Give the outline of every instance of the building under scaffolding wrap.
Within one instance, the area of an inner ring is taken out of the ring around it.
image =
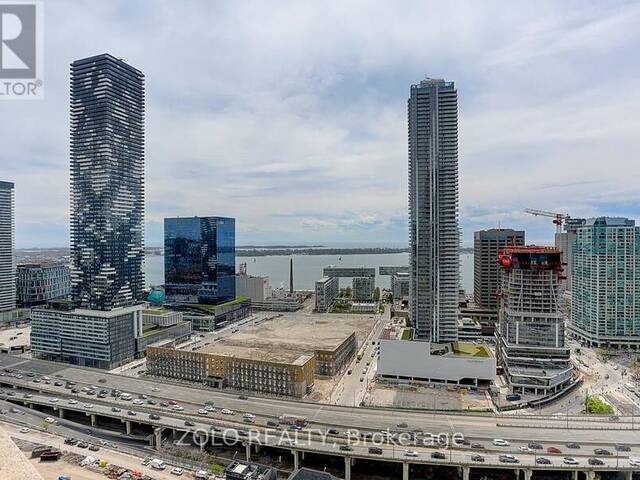
[[[554,248],[530,246],[515,246],[502,249],[498,256],[502,274],[500,297],[499,324],[496,330],[496,339],[498,363],[502,366],[512,391],[520,393],[531,393],[537,395],[551,395],[567,387],[572,381],[572,367],[570,361],[570,350],[565,341],[565,330],[563,318],[558,306],[560,282],[564,276],[560,250]]]

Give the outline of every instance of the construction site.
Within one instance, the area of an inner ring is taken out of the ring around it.
[[[200,383],[216,388],[231,388],[236,390],[283,396],[302,397],[312,393],[316,378],[329,379],[343,372],[353,358],[373,327],[374,318],[362,315],[313,315],[293,313],[286,313],[254,322],[234,331],[228,336],[215,338],[211,341],[198,346],[185,349],[161,347],[149,347],[147,354],[147,374]]]

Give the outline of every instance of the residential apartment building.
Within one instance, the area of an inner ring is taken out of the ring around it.
[[[373,297],[374,289],[374,278],[370,277],[355,277],[352,281],[352,296],[355,301],[371,302]]]
[[[563,289],[569,292],[572,290],[573,249],[573,246],[576,230],[585,224],[586,220],[582,218],[566,218],[564,224],[564,231],[555,234],[555,244],[556,248],[560,249],[562,253],[563,261],[565,265],[565,277],[563,280]]]
[[[143,335],[142,308],[144,281],[143,264],[144,258],[143,229],[144,207],[144,126],[145,104],[144,74],[111,54],[102,54],[73,62],[71,66],[70,146],[71,182],[71,268],[72,302],[58,302],[32,310],[32,352],[34,357],[99,368],[111,369],[135,357],[136,340]]]
[[[76,309],[70,301],[52,301],[49,305],[32,308],[31,348],[34,358],[68,363],[81,366],[107,369],[111,369],[135,359],[136,353],[135,339],[143,335],[142,313],[143,305],[137,305],[117,308],[108,311],[81,309]]]
[[[478,231],[474,233],[474,303],[481,308],[497,311],[499,307],[498,291],[500,290],[501,278],[501,269],[498,262],[498,254],[501,249],[508,246],[525,246],[525,232],[503,228]]]
[[[327,312],[333,301],[338,295],[339,291],[339,277],[324,277],[316,281],[315,288],[315,310],[318,312]]]
[[[223,217],[179,217],[164,219],[164,242],[165,288],[167,302],[192,304],[196,303],[209,304],[217,304],[236,299],[235,260],[235,219]]]
[[[502,366],[510,388],[514,392],[546,396],[559,392],[571,384],[573,380],[569,346],[566,342],[564,320],[558,305],[563,268],[560,251],[554,248],[529,246],[511,247],[501,249],[499,257],[502,272],[501,301],[498,327],[496,331],[496,349],[498,364]]]
[[[394,301],[395,300],[401,300],[409,297],[410,289],[410,277],[409,273],[402,272],[398,272],[391,276],[391,288]]]
[[[22,264],[17,266],[16,283],[16,294],[18,304],[25,307],[29,307],[42,304],[54,299],[66,298],[70,295],[71,289],[70,270],[68,266],[63,264]]]
[[[71,95],[70,134],[71,164],[71,275],[73,299],[80,308],[103,310],[129,305],[144,299],[144,258],[143,229],[144,209],[144,137],[145,97],[144,74],[123,61],[108,54],[103,54],[73,62],[71,66]]]
[[[590,345],[595,346],[638,349],[640,345],[640,227],[635,226],[635,221],[624,218],[612,217],[599,217],[587,220],[575,230],[572,257],[571,317],[570,328],[573,335]]]
[[[16,296],[15,275],[13,253],[15,244],[14,192],[14,184],[10,182],[0,181],[0,322],[6,316],[10,317],[10,313],[16,306]]]
[[[426,79],[411,87],[408,103],[409,147],[409,209],[410,251],[410,316],[415,329],[414,339],[435,342],[448,342],[457,340],[459,272],[458,185],[458,108],[457,91],[453,82],[437,79]]]

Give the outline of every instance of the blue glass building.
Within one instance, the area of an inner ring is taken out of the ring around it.
[[[216,304],[235,299],[235,219],[222,217],[186,217],[184,218],[165,218],[164,223],[164,248],[166,301],[172,303],[191,303]]]

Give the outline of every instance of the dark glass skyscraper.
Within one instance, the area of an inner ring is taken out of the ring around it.
[[[213,304],[235,299],[235,219],[222,217],[187,217],[185,218],[165,218],[164,225],[165,290],[167,301],[177,303],[196,303]]]
[[[108,53],[72,62],[71,68],[71,139],[71,273],[73,298],[78,306],[91,309],[106,310],[131,304],[143,298],[144,277],[143,270],[144,253],[143,240],[144,196],[144,125],[145,103],[144,74]]]

